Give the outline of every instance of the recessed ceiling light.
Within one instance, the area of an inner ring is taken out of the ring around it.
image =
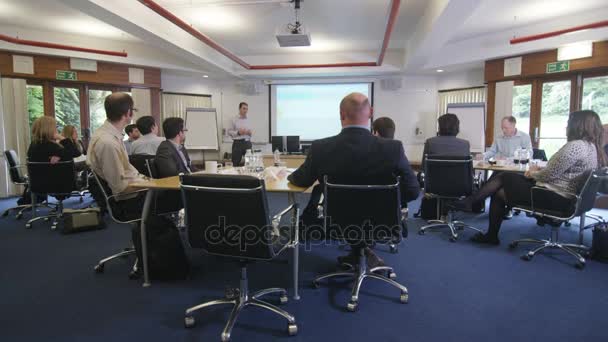
[[[437,69],[436,72],[440,73],[445,71],[442,69]]]
[[[203,75],[203,78],[208,78],[210,76],[207,75]]]

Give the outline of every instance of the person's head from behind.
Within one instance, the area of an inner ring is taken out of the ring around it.
[[[141,134],[142,135],[146,135],[152,133],[157,134],[158,132],[158,127],[155,120],[152,116],[143,116],[139,118],[138,118],[136,122],[137,129],[138,129]]]
[[[140,137],[140,133],[138,129],[136,124],[130,124],[125,127],[125,132],[128,136],[131,141],[135,141],[136,140]]]
[[[133,100],[129,94],[117,92],[106,97],[104,104],[107,120],[114,125],[119,127],[121,129],[127,125],[132,119],[135,109],[133,108],[134,104]]]
[[[501,121],[501,129],[505,137],[511,137],[515,135],[517,131],[516,128],[516,121],[515,117],[511,116],[505,116]]]
[[[566,131],[568,141],[581,140],[594,144],[597,150],[598,160],[598,166],[605,166],[605,157],[603,151],[603,129],[601,121],[598,114],[591,110],[583,110],[581,111],[577,111],[570,114]]]
[[[389,139],[394,139],[395,129],[395,124],[391,118],[385,117],[382,117],[375,119],[372,125],[372,130],[374,135]]]
[[[56,121],[53,117],[47,116],[42,116],[34,121],[32,128],[32,138],[31,136],[32,143],[55,142],[55,138],[57,133]]]
[[[438,136],[454,136],[458,135],[459,131],[459,121],[458,117],[454,114],[450,113],[445,113],[447,114],[441,115],[438,119]]]
[[[248,110],[248,105],[246,102],[242,102],[240,103],[239,104],[239,113],[240,117],[244,118],[247,116]]]
[[[368,98],[364,94],[355,92],[350,94],[343,98],[340,104],[340,116],[342,127],[353,125],[357,125],[368,126],[372,111]]]
[[[78,140],[78,133],[76,128],[72,125],[65,125],[62,131],[62,136],[67,139],[71,139],[75,144]]]
[[[167,140],[172,140],[179,144],[184,144],[186,137],[186,131],[184,128],[184,119],[175,117],[171,117],[166,119],[165,119],[162,125],[164,134]]]

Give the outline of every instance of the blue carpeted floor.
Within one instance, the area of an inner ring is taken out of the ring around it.
[[[410,237],[401,244],[399,254],[390,254],[382,246],[379,253],[397,272],[398,280],[410,289],[410,304],[399,304],[398,291],[387,285],[371,280],[364,283],[358,313],[348,313],[344,308],[350,296],[348,283],[333,282],[316,290],[309,285],[313,275],[333,270],[336,256],[344,252],[333,246],[320,246],[301,253],[302,301],[291,301],[284,307],[296,317],[299,327],[298,337],[286,337],[286,322],[271,313],[250,307],[239,318],[232,335],[232,341],[492,341],[606,341],[608,337],[608,265],[590,260],[583,272],[574,268],[574,260],[558,251],[539,255],[528,263],[519,258],[526,246],[509,252],[508,241],[525,236],[545,237],[549,231],[522,215],[506,222],[501,235],[502,245],[498,247],[477,246],[468,241],[471,232],[462,232],[460,241],[451,244],[445,231],[418,236],[416,232],[422,220],[412,219],[409,224]],[[10,217],[0,219],[0,341],[218,341],[229,311],[229,307],[219,307],[196,314],[197,324],[192,330],[183,328],[184,310],[193,305],[222,296],[226,285],[238,285],[237,265],[193,251],[194,276],[191,280],[172,283],[154,282],[151,288],[142,288],[140,280],[129,280],[127,275],[133,259],[107,264],[105,274],[95,274],[92,268],[98,260],[128,246],[131,233],[126,226],[111,224],[104,230],[65,236],[49,230],[49,223],[39,222],[30,230],[24,230],[24,221]],[[251,289],[290,285],[289,265],[277,262],[256,264],[250,267]],[[274,212],[287,205],[285,195],[270,195],[271,207]],[[484,229],[487,215],[464,217],[470,223]],[[574,241],[578,225],[574,223],[561,237]],[[0,210],[13,205],[14,199],[0,201]],[[411,212],[417,211],[418,203],[413,203]],[[76,200],[67,206],[80,206]]]

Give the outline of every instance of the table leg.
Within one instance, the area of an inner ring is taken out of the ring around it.
[[[299,289],[299,278],[298,280],[299,272],[299,209],[295,209],[297,210],[292,211],[292,222],[295,222],[294,236],[293,249],[293,300],[300,300]],[[296,204],[295,193],[289,191],[288,196],[288,205]]]
[[[147,247],[146,220],[149,216],[153,200],[154,194],[154,189],[148,190],[146,195],[142,213],[142,218],[140,226],[140,231],[142,251],[142,260],[144,276],[144,280],[143,287],[149,287],[151,284],[149,278],[148,260]]]

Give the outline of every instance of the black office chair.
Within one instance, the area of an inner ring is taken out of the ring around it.
[[[25,187],[24,191],[28,191],[29,184],[28,177],[22,173],[23,166],[19,165],[19,158],[17,154],[13,149],[4,151],[10,178],[12,183],[16,185],[21,185]],[[10,211],[15,210],[19,210],[16,216],[16,219],[20,219],[26,210],[31,210],[32,206],[30,202],[30,204],[20,205],[6,209],[2,214],[3,218],[9,215]]]
[[[404,222],[402,218],[399,180],[388,176],[382,185],[366,185],[356,181],[348,182],[356,184],[333,184],[328,177],[324,175],[324,210],[325,230],[331,237],[353,245],[370,246],[376,243],[382,243],[387,244],[401,239]],[[352,312],[358,309],[359,292],[364,279],[371,278],[385,282],[400,290],[400,300],[403,304],[408,302],[409,297],[407,288],[388,277],[375,273],[379,271],[386,271],[394,275],[393,268],[386,266],[380,266],[368,270],[364,248],[360,248],[359,264],[347,271],[334,272],[316,277],[313,281],[313,286],[318,288],[321,280],[337,277],[348,277],[356,279],[351,294],[351,299],[347,305],[347,309]]]
[[[540,160],[542,161],[546,161],[548,160],[544,149],[541,149],[533,148],[533,154],[532,159]]]
[[[599,221],[603,221],[602,217],[588,214],[593,207],[602,183],[608,180],[608,169],[604,168],[590,173],[584,185],[578,194],[566,194],[553,191],[544,187],[536,186],[531,189],[531,206],[525,206],[520,205],[513,207],[529,214],[538,219],[539,224],[548,223],[551,227],[550,240],[540,239],[520,239],[512,242],[509,246],[512,250],[520,243],[529,243],[541,246],[523,255],[522,260],[530,261],[536,253],[548,248],[556,248],[566,252],[577,260],[576,267],[580,269],[584,268],[586,261],[582,254],[589,253],[589,248],[583,244],[582,237],[585,227],[585,216]],[[561,243],[559,239],[559,229],[561,224],[579,216],[581,220],[579,231],[579,244]]]
[[[130,164],[134,166],[140,174],[142,174],[148,177],[152,177],[149,172],[149,170],[147,166],[147,160],[152,159],[156,158],[155,157],[154,155],[138,154],[132,154],[134,155],[129,155],[129,160]]]
[[[292,209],[299,215],[298,205],[292,205],[271,219],[269,214],[264,181],[254,177],[228,175],[203,174],[199,175],[180,175],[181,188],[185,210],[185,218],[190,245],[194,248],[200,248],[209,254],[230,258],[239,261],[241,270],[239,293],[236,298],[225,298],[201,304],[187,309],[185,315],[185,326],[189,328],[196,324],[192,313],[206,307],[229,303],[234,306],[227,323],[221,335],[221,341],[229,341],[232,329],[240,312],[247,306],[254,306],[271,311],[287,319],[289,336],[297,334],[297,326],[294,316],[279,308],[259,299],[262,296],[273,293],[279,293],[281,304],[287,301],[286,289],[281,288],[272,288],[250,293],[248,288],[247,265],[256,260],[272,260],[288,247],[290,240],[295,238],[297,231],[297,222],[294,230],[285,237],[279,227],[280,218]]]
[[[52,218],[54,219],[51,227],[52,231],[56,229],[60,219],[63,217],[63,201],[71,196],[76,187],[74,161],[66,161],[54,163],[44,162],[32,162],[28,161],[27,166],[29,178],[30,189],[32,196],[32,209],[34,217],[27,222],[25,227],[30,229],[34,222],[43,219],[46,221]],[[36,211],[36,196],[46,196],[48,195],[55,197],[58,201],[56,210],[49,213],[48,215],[35,217]]]
[[[437,198],[437,217],[440,218],[442,214],[442,207],[447,204],[447,220],[430,220],[428,225],[421,227],[419,231],[419,235],[424,235],[425,231],[432,228],[448,226],[451,234],[450,241],[455,242],[458,238],[457,230],[461,230],[467,228],[480,232],[480,230],[461,221],[453,221],[453,214],[454,211],[447,202],[461,199],[472,194],[474,181],[474,176],[472,158],[469,156],[465,157],[430,155],[426,155],[424,169],[424,184],[425,194],[432,197]]]
[[[103,211],[108,213],[113,221],[120,224],[138,224],[141,220],[141,216],[137,217],[137,214],[141,215],[141,213],[124,213],[120,208],[120,204],[116,199],[117,196],[112,194],[112,192],[107,182],[94,172],[91,172],[90,187],[91,194],[98,205]],[[123,258],[136,253],[135,248],[130,246],[117,253],[103,259],[98,262],[94,267],[95,273],[103,273],[105,269],[105,264],[110,261],[119,258]],[[131,278],[136,278],[138,274],[137,263],[136,259],[129,276]],[[121,194],[121,196],[135,195],[147,191],[147,188],[126,194]]]

